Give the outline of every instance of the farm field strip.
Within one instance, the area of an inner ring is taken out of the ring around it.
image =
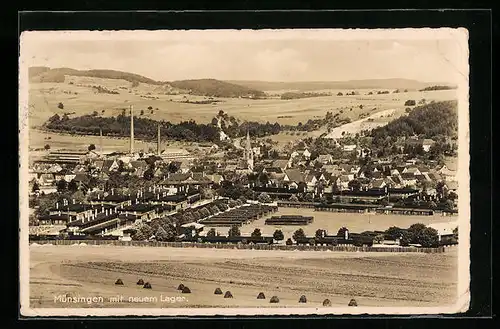
[[[161,293],[182,296],[175,287],[181,282],[190,287],[192,292],[188,297],[188,303],[171,307],[270,307],[269,302],[254,300],[259,291],[265,291],[267,298],[277,294],[281,300],[277,307],[297,307],[298,296],[305,294],[309,301],[304,306],[317,307],[324,298],[329,298],[334,305],[341,304],[353,297],[364,305],[381,306],[401,305],[428,306],[439,301],[452,303],[456,294],[456,253],[454,249],[447,253],[432,255],[423,254],[349,253],[305,252],[265,252],[254,258],[258,252],[247,250],[215,250],[201,256],[197,250],[177,248],[91,247],[47,246],[42,248],[29,248],[36,264],[31,271],[31,286],[32,304],[38,307],[59,307],[51,301],[52,294],[88,295],[93,292],[108,296],[119,294],[142,296]],[[214,299],[213,290],[217,287],[232,291],[234,299]],[[139,277],[152,283],[153,290],[142,289],[135,284]],[[115,286],[114,282],[119,276],[127,286]],[[124,303],[118,307],[132,307],[135,305]],[[162,305],[149,303],[150,308]],[[109,303],[99,307],[110,307]],[[315,253],[318,257],[310,257]]]

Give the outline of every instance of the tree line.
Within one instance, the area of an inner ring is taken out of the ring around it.
[[[163,121],[158,121],[146,118],[134,117],[134,133],[138,138],[153,139],[157,134],[157,128],[159,123],[161,135],[176,140],[181,140],[193,142],[199,142],[208,141],[213,142],[219,140],[219,134],[217,128],[209,124],[198,124],[194,120],[184,121],[177,124]],[[102,130],[103,135],[122,136],[126,136],[130,135],[130,117],[123,113],[115,117],[101,117],[93,115],[86,115],[70,118],[66,114],[61,117],[57,114],[53,116],[45,123],[45,127],[51,130],[73,133],[78,133],[98,135],[100,130]]]

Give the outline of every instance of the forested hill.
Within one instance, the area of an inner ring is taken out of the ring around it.
[[[134,83],[145,83],[158,85],[163,83],[134,73],[111,70],[100,69],[88,70],[79,70],[68,68],[59,68],[39,67],[29,67],[29,78],[30,82],[64,82],[65,75],[76,76],[94,77],[98,78],[113,79],[122,79]]]
[[[373,129],[371,135],[375,144],[379,141],[385,140],[388,136],[392,138],[401,137],[408,137],[416,135],[425,138],[450,137],[453,138],[457,136],[458,132],[458,120],[457,101],[443,101],[441,102],[436,102],[416,107],[407,115],[392,121],[385,126]]]
[[[170,85],[178,89],[189,90],[191,94],[203,96],[222,97],[240,97],[257,98],[264,97],[265,93],[262,91],[235,84],[213,79],[198,79],[194,80],[182,80],[170,82]]]
[[[65,82],[65,76],[79,76],[100,78],[107,79],[121,79],[135,84],[144,83],[155,85],[169,85],[193,95],[215,97],[230,97],[261,98],[266,96],[263,91],[236,84],[231,83],[214,79],[181,80],[168,82],[166,81],[157,81],[138,74],[127,72],[112,70],[97,69],[91,70],[78,70],[70,68],[52,68],[43,67],[29,67],[29,81],[33,83],[40,83],[44,82],[61,83]]]

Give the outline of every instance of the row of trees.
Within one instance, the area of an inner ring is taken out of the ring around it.
[[[404,229],[397,227],[390,227],[382,234],[375,237],[374,240],[379,243],[385,240],[399,240],[401,246],[407,246],[410,244],[418,244],[424,247],[436,247],[439,243],[439,239],[437,231],[435,229],[420,223],[412,224],[408,229]],[[306,238],[306,236],[303,229],[298,229],[293,234],[292,238],[296,241],[302,240]],[[337,233],[337,237],[344,237],[346,232],[349,230],[345,227],[341,227]],[[320,238],[325,235],[326,231],[322,229],[318,229],[315,233],[315,238]],[[457,239],[458,237],[458,227],[453,232]],[[364,232],[361,234],[369,235],[370,232]]]
[[[232,237],[239,237],[241,236],[241,232],[238,226],[234,225],[228,230],[227,236]],[[278,229],[273,234],[273,239],[277,241],[281,241],[284,239],[284,235],[282,231]],[[252,238],[258,238],[262,237],[262,233],[260,229],[259,228],[255,228],[251,235]],[[213,237],[218,236],[218,232],[214,229],[216,228],[211,228],[207,233],[207,237]]]
[[[194,142],[200,142],[207,141],[214,142],[219,140],[219,134],[217,128],[210,124],[199,124],[192,120],[186,121],[176,124],[170,122],[158,121],[146,118],[136,117],[134,120],[134,133],[139,138],[153,139],[157,134],[157,126],[160,125],[160,131],[162,136],[170,139]],[[125,111],[116,117],[102,117],[91,115],[87,115],[71,118],[66,115],[62,117],[56,114],[50,118],[45,124],[47,128],[52,130],[73,133],[78,133],[98,135],[101,129],[104,135],[128,136],[130,133],[130,116],[125,115]]]
[[[383,238],[390,240],[400,240],[400,246],[407,246],[410,244],[418,244],[424,247],[436,247],[439,243],[439,239],[437,231],[433,228],[427,226],[421,223],[417,223],[412,225],[407,229],[403,229],[395,226],[388,228],[384,233]]]

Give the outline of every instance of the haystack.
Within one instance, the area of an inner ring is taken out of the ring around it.
[[[307,301],[307,299],[305,295],[302,295],[299,299],[299,303],[306,303]]]
[[[323,306],[331,306],[332,305],[330,300],[329,299],[325,299],[323,302]]]
[[[257,297],[257,299],[265,299],[265,296],[263,292],[260,292]]]
[[[120,278],[116,280],[115,285],[123,285],[123,282]]]
[[[150,283],[148,282],[146,282],[143,287],[143,288],[147,289],[151,289],[152,287]]]
[[[139,279],[137,283],[137,285],[144,285],[144,283],[143,279]]]
[[[273,296],[270,300],[270,303],[279,303],[279,298],[277,296]]]
[[[224,293],[224,298],[233,298],[233,296],[231,292],[230,291],[226,291],[225,295]]]
[[[216,288],[214,292],[214,294],[219,295],[223,294],[222,290],[220,288]]]
[[[180,283],[177,289],[177,290],[181,290],[182,291],[183,290],[185,286],[181,283],[181,285]]]
[[[358,306],[357,303],[358,302],[354,299],[351,299],[348,305],[349,306]]]
[[[184,286],[182,290],[182,293],[191,293],[191,290],[186,286]]]

